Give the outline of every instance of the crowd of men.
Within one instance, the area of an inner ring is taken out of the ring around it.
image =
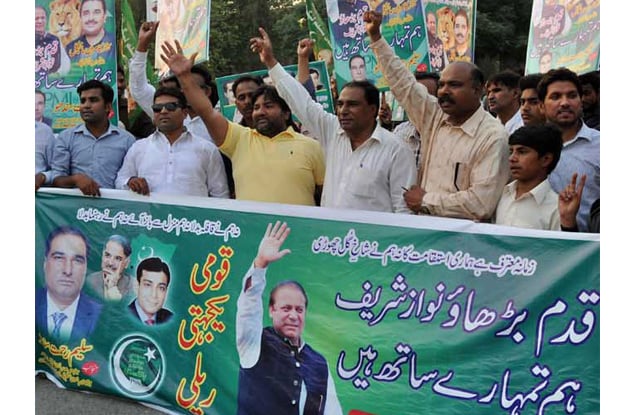
[[[114,95],[112,87],[95,79],[79,85],[81,124],[54,134],[43,116],[44,94],[36,94],[36,161],[35,186],[76,187],[85,195],[98,196],[102,188],[129,190],[146,196],[153,193],[176,194],[457,218],[538,229],[598,232],[599,190],[599,73],[579,75],[565,68],[551,69],[547,73],[522,76],[507,70],[486,78],[475,64],[460,61],[447,64],[440,73],[412,74],[381,35],[381,14],[369,10],[362,19],[381,72],[409,120],[395,126],[390,119],[390,111],[379,90],[364,77],[345,84],[337,94],[334,114],[328,113],[316,101],[308,63],[313,41],[304,38],[297,46],[298,74],[295,78],[284,69],[274,55],[269,35],[261,28],[258,36],[250,40],[250,47],[268,69],[271,86],[256,77],[244,75],[232,83],[232,94],[241,121],[230,121],[219,112],[215,82],[203,65],[194,65],[195,55],[185,57],[179,44],[166,42],[159,52],[173,75],[153,86],[147,81],[147,51],[158,29],[158,22],[146,22],[140,28],[137,48],[129,66],[129,92],[142,110],[142,133],[128,125],[127,116],[120,114],[120,127],[109,122]],[[120,69],[118,96],[122,97],[126,82]]]

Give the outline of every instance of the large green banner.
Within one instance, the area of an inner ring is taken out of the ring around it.
[[[363,16],[366,11],[374,10],[383,14],[381,33],[397,54],[411,71],[425,72],[430,70],[428,47],[421,0],[398,1],[394,0],[326,0],[326,5],[333,48],[333,62],[338,90],[340,91],[347,82],[368,80],[381,90],[388,90],[388,84],[382,75],[375,57],[369,46],[370,40],[366,33]]]
[[[545,73],[554,68],[566,67],[575,72],[581,74],[599,69],[600,41],[600,0],[533,0],[531,23],[529,31],[526,59],[525,73]]]
[[[67,388],[120,396],[155,406],[170,413],[215,414],[272,413],[381,414],[599,414],[599,372],[599,235],[516,229],[461,220],[188,197],[139,196],[106,188],[101,198],[87,198],[72,190],[46,189],[36,193],[36,371],[43,372]]]

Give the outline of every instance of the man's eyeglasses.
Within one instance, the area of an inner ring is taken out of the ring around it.
[[[152,109],[154,113],[160,113],[164,107],[167,111],[171,112],[176,110],[178,108],[184,108],[177,102],[167,102],[169,103],[161,104],[154,104],[152,105]]]

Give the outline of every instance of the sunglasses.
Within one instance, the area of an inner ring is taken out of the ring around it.
[[[152,109],[154,113],[160,113],[164,107],[167,111],[171,112],[176,110],[178,108],[184,108],[177,102],[167,102],[169,103],[161,104],[154,104],[152,105]]]

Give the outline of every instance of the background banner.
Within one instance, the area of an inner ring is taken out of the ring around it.
[[[532,17],[529,33],[526,63],[526,74],[539,72],[544,73],[553,68],[566,67],[579,74],[590,72],[599,69],[600,27],[600,0],[589,1],[573,0],[533,0]]]
[[[111,86],[114,91],[113,109],[117,109],[117,60],[115,26],[115,0],[103,0],[105,7],[99,2],[90,2],[86,5],[83,19],[80,13],[80,0],[35,0],[35,89],[43,93],[43,101],[44,120],[56,132],[82,123],[78,108],[80,100],[76,88],[87,80],[97,79]],[[111,119],[112,124],[117,125],[118,116],[116,110]]]
[[[423,72],[429,71],[428,46],[423,14],[422,4],[420,0],[408,0],[404,1],[386,0],[365,1],[361,0],[326,0],[326,4],[333,48],[333,61],[338,90],[342,89],[344,84],[353,80],[369,80],[377,87],[382,90],[388,89],[388,85],[377,66],[377,61],[369,46],[370,41],[366,32],[362,18],[365,11],[374,10],[383,14],[381,34],[389,43],[399,57],[403,59],[412,72],[416,70]]]
[[[198,198],[152,196],[149,200],[121,191],[105,191],[100,198],[81,197],[76,191],[48,190],[36,192],[36,288],[35,367],[68,388],[121,396],[157,406],[172,413],[237,414],[240,364],[236,341],[237,301],[268,224],[286,221],[291,231],[279,248],[291,250],[266,268],[266,287],[262,294],[263,326],[273,325],[268,312],[269,290],[284,279],[296,280],[305,288],[308,298],[302,335],[304,342],[325,359],[343,414],[583,414],[599,414],[599,280],[599,236],[543,231],[527,231],[459,220]],[[81,286],[81,276],[85,279],[73,321],[74,331],[55,334],[53,318],[46,317],[45,300],[50,293],[67,297]],[[134,284],[139,263],[155,257],[169,265],[169,286]],[[126,265],[127,293],[103,297],[98,286],[111,262]],[[131,308],[138,294],[141,302],[161,303],[164,310],[154,325],[145,325]],[[85,233],[90,248],[86,254],[75,236],[61,244],[58,236],[46,245],[46,240],[56,228],[68,225]],[[112,234],[128,239],[132,252],[114,254],[106,242]],[[284,391],[298,404],[299,385]],[[267,382],[283,385],[285,378],[268,375]],[[322,404],[330,414],[331,399],[322,393]],[[314,394],[314,384],[308,381],[309,396]]]
[[[273,84],[267,69],[254,71],[219,77],[215,79],[217,86],[221,111],[224,116],[232,121],[239,122],[241,118],[241,114],[237,111],[234,94],[232,90],[232,87],[236,79],[244,75],[260,77],[266,84]],[[309,68],[315,72],[316,78],[311,74],[315,87],[315,95],[316,101],[320,103],[326,112],[334,113],[334,107],[330,85],[330,80],[325,60],[309,62]],[[298,67],[297,64],[283,66],[285,70],[290,73],[293,77],[297,76]]]

